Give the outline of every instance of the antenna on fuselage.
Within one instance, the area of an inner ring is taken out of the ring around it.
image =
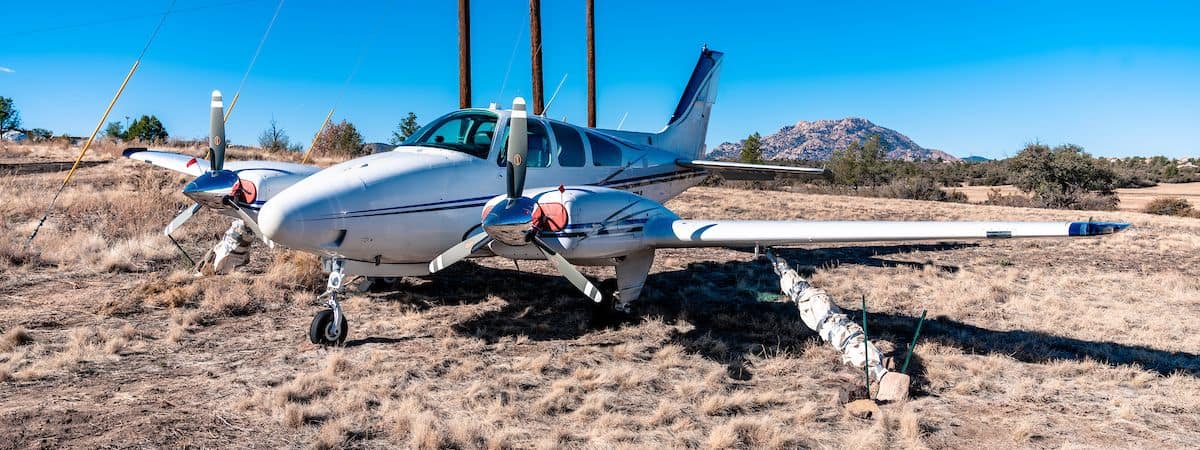
[[[547,114],[553,102],[566,80],[568,75],[569,74],[565,73],[557,86],[555,90],[552,94],[541,114],[544,118]]]
[[[618,124],[616,128],[617,130],[621,130],[623,125],[623,124],[628,116],[629,112],[625,112]]]

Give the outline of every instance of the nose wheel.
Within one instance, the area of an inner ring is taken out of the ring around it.
[[[339,346],[343,344],[348,334],[348,323],[340,307],[339,297],[344,289],[343,281],[345,274],[343,261],[335,258],[332,262],[326,291],[317,298],[327,298],[328,309],[318,312],[314,317],[311,323],[308,335],[310,340],[313,344],[324,346]]]
[[[340,317],[340,321],[335,321],[335,311],[331,309],[327,309],[319,312],[315,315],[310,325],[309,334],[310,342],[317,345],[326,346],[339,346],[343,344],[348,333],[348,323],[344,316]]]

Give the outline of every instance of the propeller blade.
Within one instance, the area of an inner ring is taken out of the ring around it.
[[[532,243],[536,246],[544,253],[548,260],[553,263],[561,274],[579,290],[596,303],[600,303],[603,299],[602,292],[594,285],[580,272],[575,267],[559,254],[551,249],[549,246],[538,237],[534,235]]]
[[[217,171],[222,169],[225,158],[226,145],[222,93],[218,90],[214,90],[212,94],[210,124],[210,149],[211,153],[210,166],[211,170]]]
[[[439,271],[467,257],[492,241],[492,238],[485,233],[479,233],[470,237],[440,254],[429,264],[429,269],[431,274]]]
[[[164,235],[171,236],[175,230],[181,226],[193,216],[197,212],[201,209],[201,205],[197,203],[194,203],[183,210],[167,225],[163,231]]]
[[[521,97],[516,97],[513,101],[507,145],[507,193],[509,198],[517,198],[522,196],[525,182],[528,144],[527,127],[527,117],[525,100]]]

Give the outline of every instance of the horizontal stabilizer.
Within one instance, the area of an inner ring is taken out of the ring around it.
[[[704,169],[718,173],[728,180],[770,180],[778,176],[823,178],[828,178],[831,174],[828,169],[741,163],[735,162],[679,159],[675,163],[682,167]]]
[[[754,221],[724,220],[686,220],[665,218],[652,220],[645,225],[644,232],[648,244],[657,248],[778,246],[811,243],[994,239],[1017,238],[1044,238],[1105,235],[1119,232],[1131,225],[1127,223],[1101,222],[955,222],[915,221]]]

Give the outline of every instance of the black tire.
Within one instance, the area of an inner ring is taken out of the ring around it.
[[[324,346],[340,346],[345,340],[348,333],[348,322],[343,314],[337,335],[331,335],[328,331],[329,327],[332,323],[334,315],[332,310],[327,309],[319,312],[315,315],[310,325],[310,329],[308,334],[310,341],[314,344]]]

